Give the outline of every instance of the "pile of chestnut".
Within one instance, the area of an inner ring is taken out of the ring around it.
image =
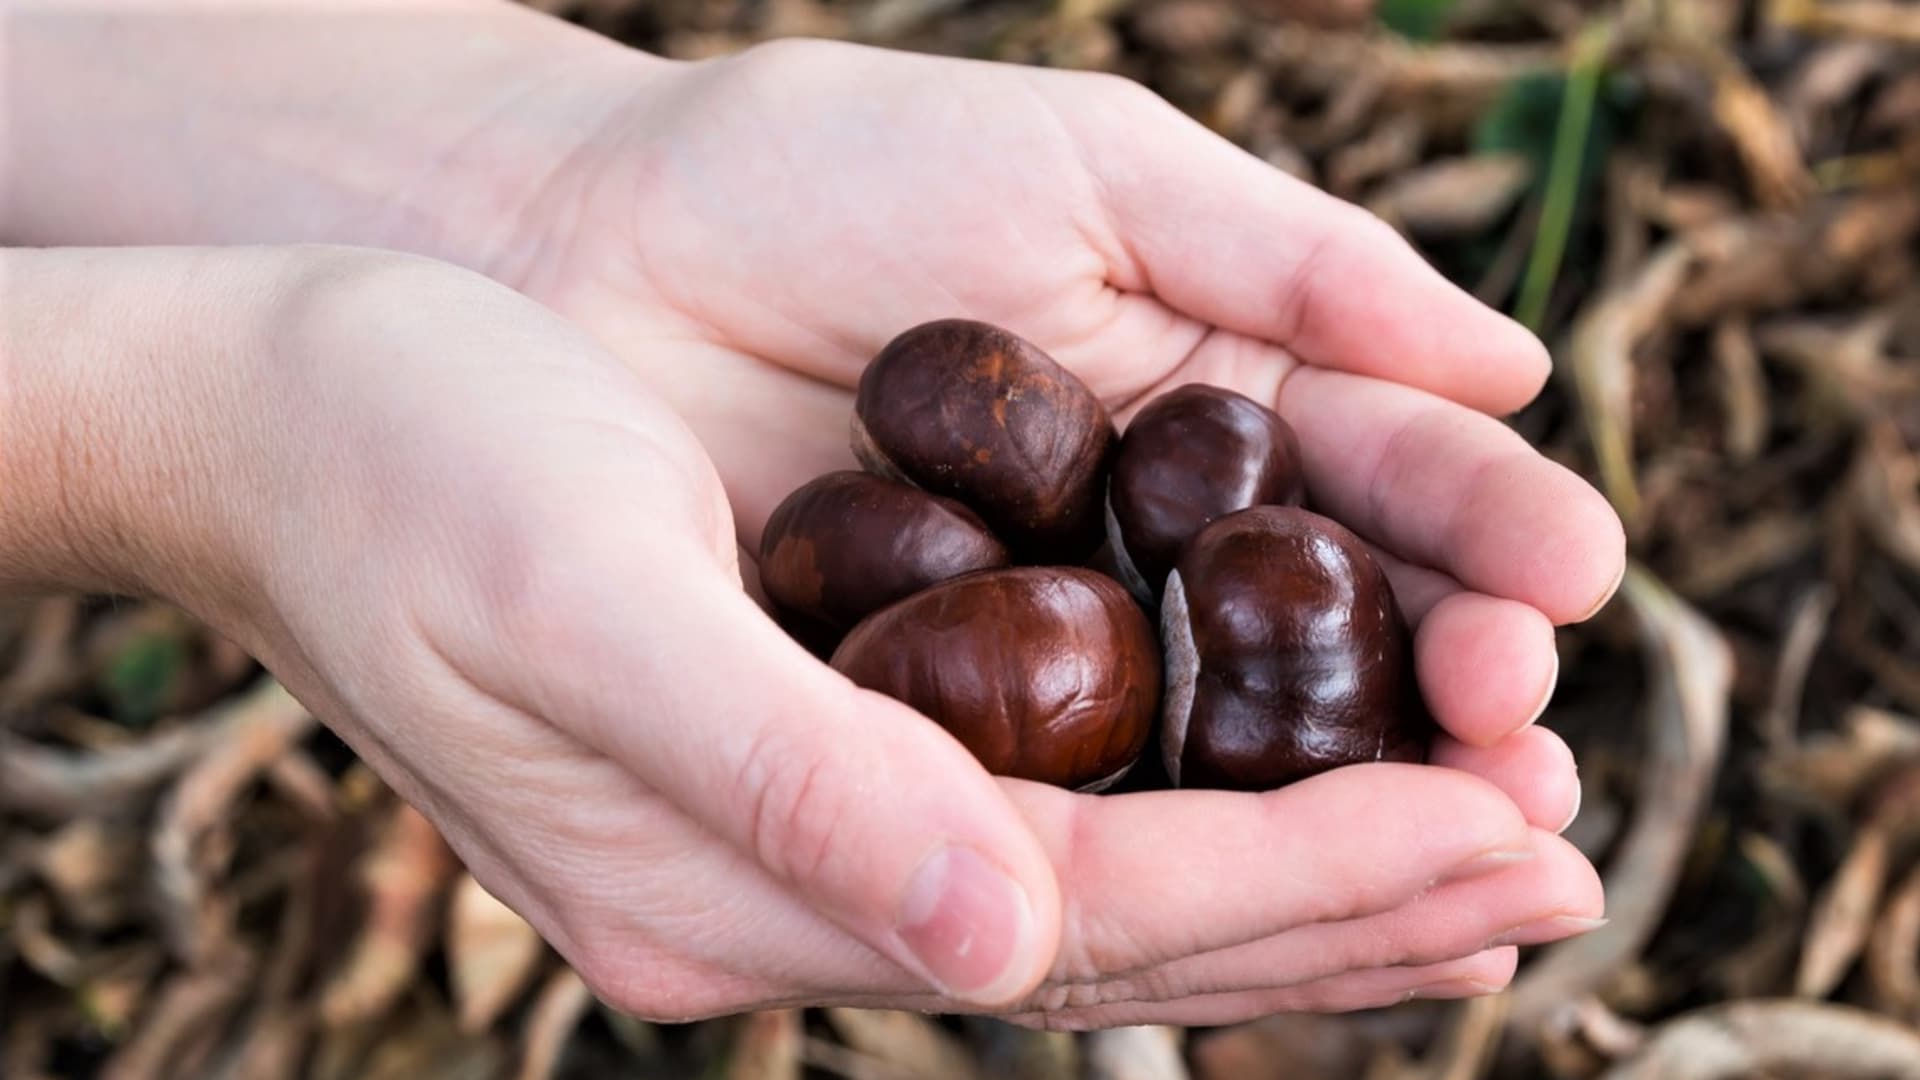
[[[1102,402],[1072,374],[1016,334],[978,322],[943,319],[901,333],[866,369],[859,383],[851,441],[865,472],[831,472],[794,491],[769,518],[761,546],[761,583],[783,626],[857,684],[907,703],[950,731],[992,772],[1093,792],[1119,781],[1142,755],[1158,718],[1166,776],[1177,786],[1265,790],[1352,762],[1423,759],[1432,727],[1414,682],[1409,634],[1383,570],[1348,529],[1302,507],[1305,486],[1297,437],[1274,411],[1231,390],[1188,384],[1151,400],[1120,435]]]

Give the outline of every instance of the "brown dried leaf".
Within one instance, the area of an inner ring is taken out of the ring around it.
[[[1397,227],[1418,234],[1443,237],[1476,235],[1490,228],[1509,212],[1531,182],[1533,173],[1531,162],[1523,154],[1511,153],[1441,159],[1422,165],[1389,180],[1368,202],[1368,209]]]
[[[83,818],[62,827],[40,847],[36,861],[40,878],[50,886],[63,914],[84,929],[101,930],[117,925],[125,918],[133,896],[128,881],[139,871],[140,837],[129,828],[97,818]]]
[[[1717,598],[1755,575],[1767,572],[1804,554],[1818,543],[1822,536],[1821,524],[1805,515],[1783,512],[1742,521],[1726,532],[1710,531],[1675,555],[1674,589],[1690,599]]]
[[[1773,0],[1768,9],[1769,20],[1775,24],[1808,33],[1865,37],[1908,45],[1920,45],[1920,8],[1902,0]]]
[[[1804,318],[1772,321],[1761,327],[1756,340],[1763,353],[1792,365],[1818,390],[1824,402],[1831,403],[1853,418],[1872,417],[1885,411],[1890,400],[1920,390],[1920,374],[1890,365],[1885,348],[1895,324],[1895,311],[1871,311],[1840,325]]]
[[[58,751],[0,736],[0,809],[42,819],[57,820],[90,815],[119,815],[147,796],[157,786],[232,734],[227,724],[203,723],[157,733],[125,746],[88,753]]]
[[[233,899],[212,888],[229,858],[231,805],[263,771],[314,725],[311,715],[276,682],[267,678],[223,709],[216,726],[225,730],[225,740],[209,747],[205,756],[183,776],[162,805],[151,839],[154,878],[169,943],[185,964],[199,966],[226,952],[230,937]]]
[[[477,1032],[489,1028],[532,979],[543,953],[543,942],[532,926],[492,895],[469,874],[462,874],[452,891],[446,944],[453,994],[462,1031]]]
[[[12,669],[0,683],[0,715],[47,701],[78,686],[85,679],[85,669],[78,656],[76,640],[81,621],[82,606],[79,597],[63,596],[43,600],[34,607],[25,629],[21,652]]]
[[[1920,720],[1880,709],[1858,705],[1847,712],[1839,731],[1810,734],[1790,753],[1770,758],[1763,767],[1762,777],[1769,787],[1802,792],[1832,807],[1845,807],[1857,801],[1869,786],[1902,761],[1920,756]]]
[[[1774,751],[1784,750],[1794,742],[1798,728],[1805,683],[1815,655],[1823,641],[1836,600],[1835,590],[1826,582],[1816,582],[1805,589],[1795,602],[1775,669],[1775,678],[1768,708],[1761,721],[1761,734]]]
[[[1085,1039],[1086,1080],[1188,1080],[1189,1074],[1182,1056],[1183,1035],[1179,1029],[1161,1026],[1136,1026],[1110,1029],[1092,1032]]]
[[[835,1031],[855,1050],[907,1076],[925,1077],[929,1080],[964,1080],[979,1076],[971,1056],[957,1040],[921,1015],[898,1011],[833,1008],[826,1010],[826,1018]]]
[[[374,847],[363,856],[355,874],[367,898],[366,918],[341,967],[332,974],[321,996],[319,1007],[322,1023],[335,1028],[371,1019],[387,1011],[409,987],[433,935],[438,900],[458,865],[431,822],[404,802],[396,807]]]
[[[1140,7],[1132,18],[1132,31],[1148,46],[1166,52],[1182,54],[1212,52],[1229,43],[1241,30],[1244,18],[1237,5],[1223,0],[1164,0]]]
[[[1458,1005],[1436,1044],[1429,1051],[1419,1070],[1421,1080],[1480,1080],[1491,1066],[1505,1026],[1511,1000],[1506,994],[1494,994],[1466,1000]]]
[[[84,977],[82,959],[75,950],[55,934],[53,916],[50,903],[44,895],[35,894],[22,898],[14,907],[8,924],[9,938],[21,958],[35,971],[57,985],[76,986]]]
[[[1903,563],[1911,570],[1920,573],[1920,458],[1907,448],[1896,425],[1884,420],[1869,424],[1851,476],[1851,489],[1859,515],[1867,531],[1885,553]]]
[[[1350,1080],[1363,1074],[1381,1043],[1344,1017],[1303,1014],[1283,1014],[1253,1023],[1198,1034],[1192,1041],[1190,1055],[1196,1080]]]
[[[1866,954],[1866,968],[1875,1003],[1880,1010],[1920,1025],[1920,864],[1916,866],[1893,892],[1870,939]]]
[[[572,969],[564,968],[554,973],[536,996],[526,1024],[524,1049],[516,1076],[517,1080],[548,1080],[554,1075],[566,1046],[594,1000],[587,986]]]
[[[1744,318],[1732,316],[1719,321],[1714,330],[1712,345],[1719,399],[1725,416],[1724,442],[1729,459],[1736,464],[1749,464],[1759,457],[1771,427],[1771,417],[1767,385],[1749,324]]]
[[[1732,652],[1716,627],[1682,601],[1642,567],[1634,565],[1626,573],[1621,592],[1641,629],[1648,683],[1648,759],[1643,768],[1635,818],[1605,876],[1610,922],[1597,931],[1548,947],[1512,986],[1512,1027],[1520,1038],[1536,1039],[1542,1021],[1566,1003],[1579,1000],[1639,954],[1657,926],[1677,882],[1712,782],[1726,734],[1733,673]]]
[[[183,971],[169,979],[156,994],[154,1003],[142,1017],[134,1037],[113,1054],[99,1072],[100,1080],[161,1080],[186,1074],[182,1069],[185,1048],[202,1039],[224,1022],[243,1000],[254,971],[254,957],[236,948],[202,969]]]
[[[802,1029],[800,1011],[792,1009],[774,1009],[750,1014],[741,1020],[739,1032],[733,1044],[726,1071],[727,1080],[800,1080]]]
[[[1633,417],[1633,352],[1639,340],[1657,326],[1680,286],[1694,257],[1688,245],[1674,242],[1657,251],[1637,277],[1600,296],[1577,318],[1571,335],[1571,364],[1588,432],[1594,448],[1603,488],[1631,532],[1639,515],[1640,497],[1635,478]]]
[[[1425,141],[1425,127],[1416,116],[1404,113],[1389,117],[1364,138],[1344,146],[1334,153],[1328,163],[1326,173],[1328,190],[1348,199],[1379,178],[1401,172],[1418,160]]]
[[[1762,880],[1768,900],[1760,917],[1760,924],[1745,942],[1713,959],[1706,982],[1720,987],[1729,998],[1771,995],[1783,992],[1792,969],[1799,943],[1798,928],[1807,904],[1806,888],[1797,866],[1781,845],[1760,832],[1742,831],[1736,845],[1747,868]]]
[[[1887,872],[1889,838],[1885,829],[1871,825],[1860,832],[1834,878],[1815,900],[1795,983],[1796,996],[1819,999],[1830,994],[1851,967],[1870,933]]]
[[[1776,110],[1768,93],[1729,58],[1715,73],[1712,115],[1736,146],[1761,206],[1777,210],[1791,210],[1802,204],[1815,187],[1792,129]]]
[[[1656,1029],[1644,1050],[1604,1074],[1604,1080],[1723,1080],[1787,1074],[1908,1080],[1920,1077],[1920,1031],[1852,1007],[1787,1000],[1759,1000],[1712,1006],[1679,1017]]]

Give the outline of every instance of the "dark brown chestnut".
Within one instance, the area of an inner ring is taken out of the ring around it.
[[[1271,409],[1233,390],[1190,383],[1158,397],[1135,416],[1120,439],[1109,478],[1106,520],[1108,536],[1122,580],[1147,602],[1157,599],[1183,546],[1209,522],[1234,511],[1261,505],[1299,505],[1305,494],[1298,440],[1290,426]]]
[[[973,320],[941,320],[912,328],[892,340],[864,371],[858,386],[852,441],[855,454],[870,471],[906,480],[936,494],[955,498],[973,508],[1025,563],[1077,563],[1092,551],[1101,540],[1101,498],[1116,431],[1107,410],[1087,387],[1038,348],[1010,332]]]
[[[1204,528],[1186,547],[1167,581],[1161,612],[1166,661],[1162,748],[1169,774],[1178,786],[1265,790],[1348,764],[1380,760],[1423,761],[1433,728],[1415,685],[1409,634],[1384,572],[1353,533],[1324,517],[1299,508],[1257,507],[1226,515]]]
[[[773,511],[762,534],[759,571],[763,589],[786,624],[806,628],[812,638],[835,641],[867,615],[938,582],[967,573],[1008,565],[1008,551],[977,516],[963,505],[899,482],[853,470],[825,474],[795,490]]]
[[[832,666],[857,683],[909,704],[949,730],[993,773],[1083,790],[1099,790],[1122,777],[1145,748],[1158,700],[1161,656],[1149,623],[1122,586],[1108,577],[1080,568],[1026,567],[982,572],[942,583],[879,611],[855,627],[832,657]]]

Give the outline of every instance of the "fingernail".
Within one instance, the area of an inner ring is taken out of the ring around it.
[[[986,1004],[998,1004],[1019,990],[1015,959],[1032,934],[1034,919],[1027,893],[1006,873],[972,848],[953,844],[933,854],[917,869],[905,892],[897,928],[899,938],[924,969],[923,973],[948,995]]]
[[[1575,623],[1585,622],[1595,616],[1610,603],[1612,599],[1623,584],[1627,566],[1623,563],[1610,587],[1598,597],[1588,611],[1571,621]]]
[[[1424,999],[1451,999],[1484,996],[1503,992],[1504,987],[1471,978],[1456,978],[1436,981],[1413,989],[1408,994],[1409,998]]]
[[[1560,940],[1595,930],[1607,924],[1607,918],[1588,918],[1562,915],[1545,918],[1526,923],[1502,933],[1491,940],[1486,947],[1519,946],[1536,945]]]
[[[1531,847],[1514,849],[1486,852],[1458,864],[1438,879],[1435,884],[1447,884],[1476,878],[1535,858],[1535,853]]]
[[[1578,779],[1576,774],[1575,798],[1571,809],[1565,821],[1555,830],[1556,834],[1563,834],[1577,819],[1580,810],[1583,797],[1583,786],[1578,783]]]
[[[1560,668],[1560,657],[1556,647],[1553,653],[1553,665],[1549,678],[1539,699],[1523,727],[1530,726],[1538,721],[1552,700],[1557,688],[1557,681]]]

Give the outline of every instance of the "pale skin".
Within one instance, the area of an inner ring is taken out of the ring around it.
[[[1,141],[0,240],[31,245],[197,244],[173,249],[17,251],[4,255],[0,401],[0,589],[109,588],[175,599],[248,647],[440,827],[483,883],[530,919],[614,1007],[679,1020],[780,1003],[845,1003],[995,1013],[1034,1025],[1219,1024],[1282,1010],[1340,1009],[1497,990],[1513,975],[1516,947],[1577,934],[1604,908],[1595,870],[1557,835],[1578,805],[1572,755],[1534,719],[1556,676],[1552,627],[1585,618],[1611,595],[1624,566],[1621,529],[1601,497],[1495,420],[1535,395],[1549,371],[1537,341],[1444,282],[1377,221],[1263,166],[1123,81],[798,42],[695,65],[652,59],[511,6],[475,0],[369,5],[103,3],[84,8],[0,1],[14,85]],[[1158,390],[1200,379],[1269,401],[1300,431],[1314,500],[1379,546],[1412,619],[1422,685],[1446,731],[1429,766],[1362,765],[1264,795],[1184,791],[1097,798],[989,776],[925,718],[850,685],[783,637],[751,599],[751,553],[771,506],[806,478],[850,463],[845,427],[861,362],[906,325],[954,314],[1020,331],[1080,373],[1123,417]]]

